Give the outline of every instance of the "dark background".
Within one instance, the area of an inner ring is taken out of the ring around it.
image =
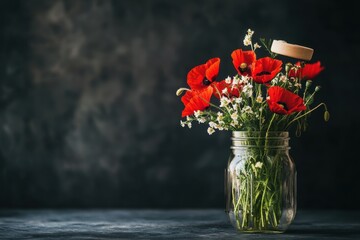
[[[298,173],[298,207],[303,208],[334,208],[359,209],[360,196],[359,185],[359,64],[360,48],[357,33],[359,25],[358,13],[351,1],[268,1],[264,0],[200,1],[115,1],[75,0],[63,1],[33,0],[0,0],[0,208],[94,207],[203,208],[213,207],[224,208],[223,173],[229,153],[230,133],[222,132],[208,137],[205,126],[195,124],[191,130],[183,129],[178,125],[183,106],[174,91],[186,85],[186,75],[189,69],[212,57],[222,58],[220,77],[235,74],[230,56],[231,51],[243,46],[242,41],[247,28],[255,29],[254,38],[264,37],[283,40],[315,48],[313,61],[321,60],[326,69],[315,81],[323,87],[318,97],[328,104],[332,120],[324,124],[321,110],[311,116],[309,130],[299,138],[293,136],[291,153],[296,162]]]

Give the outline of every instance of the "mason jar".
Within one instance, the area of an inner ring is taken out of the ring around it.
[[[232,134],[232,141],[231,152],[226,171],[226,208],[231,224],[238,230],[242,232],[256,232],[279,233],[284,232],[292,222],[296,213],[296,170],[294,162],[289,153],[289,132],[263,132],[241,131],[234,131]]]

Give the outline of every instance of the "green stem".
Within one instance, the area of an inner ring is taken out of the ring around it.
[[[318,108],[322,106],[322,104],[327,112],[327,108],[325,103],[321,103],[314,108],[306,112],[306,113],[295,118],[291,121],[288,124],[285,129],[287,129],[292,123],[305,116],[316,110]]]
[[[249,191],[248,176],[247,179],[246,183],[245,181],[246,187],[245,185],[246,190],[245,195],[245,203],[243,207],[242,218],[243,216],[242,223],[242,229],[245,225],[245,223],[247,219],[247,214],[248,208],[247,210],[248,202],[249,195]]]
[[[307,100],[304,105],[306,105],[307,107],[308,102],[313,98],[316,92],[317,91],[314,91]]]
[[[274,112],[273,115],[271,119],[268,127],[266,132],[265,139],[265,144],[264,155],[267,150],[268,140],[268,135],[270,130],[271,124],[272,126],[273,121],[275,118],[276,114]]]
[[[266,133],[266,137],[265,135],[267,141],[268,134],[271,126],[276,115],[276,113],[274,113],[271,119],[268,127]]]
[[[261,217],[262,227],[265,227],[264,219],[263,214],[263,204],[266,192],[267,185],[268,183],[268,179],[266,179],[263,193],[261,201],[260,213]]]

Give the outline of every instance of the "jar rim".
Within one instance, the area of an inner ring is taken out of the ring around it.
[[[285,131],[271,131],[267,132],[263,131],[262,132],[258,131],[233,131],[231,141],[232,139],[232,149],[243,148],[263,148],[265,147],[269,149],[289,149],[289,132]]]
[[[270,139],[279,138],[285,139],[283,138],[289,138],[289,132],[287,131],[268,131],[270,132],[262,131],[233,131],[232,133],[232,137],[237,139],[238,138],[245,138],[249,139],[254,138],[266,138]]]

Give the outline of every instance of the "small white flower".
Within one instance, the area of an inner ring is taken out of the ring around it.
[[[254,30],[253,32],[250,28],[249,30],[248,28],[247,33],[250,37],[251,36],[254,34]]]
[[[278,79],[277,78],[273,78],[275,79],[271,80],[271,82],[273,85],[278,83]]]
[[[196,120],[200,123],[205,123],[206,122],[206,118],[202,117],[200,118],[199,118]]]
[[[257,168],[261,169],[263,165],[263,163],[261,162],[256,162],[255,167],[256,168]]]
[[[294,86],[301,89],[302,86],[301,83],[295,83]]]
[[[244,46],[248,46],[251,45],[251,39],[250,38],[246,36],[243,41]]]
[[[223,118],[223,113],[219,112],[217,114],[217,120],[219,123],[222,122]]]
[[[230,76],[229,75],[226,79],[225,77],[225,82],[226,84],[230,84],[232,80]]]
[[[233,86],[238,84],[240,82],[240,78],[237,76],[236,75],[233,79],[233,84],[232,82]]]
[[[266,100],[270,100],[270,96],[268,96],[267,95]]]
[[[235,98],[235,102],[239,104],[242,102],[242,98],[240,96],[239,98]]]
[[[227,94],[228,92],[227,88],[225,88],[222,90],[222,94]]]
[[[253,112],[250,106],[245,106],[241,111],[244,113],[248,113],[249,114],[253,113]]]
[[[216,131],[212,128],[210,126],[207,130],[208,134],[211,135]]]
[[[239,124],[237,120],[233,120],[230,125],[234,127],[235,127]]]
[[[280,76],[280,81],[284,83],[287,81],[287,77],[285,75],[281,75],[283,76]]]
[[[215,122],[211,121],[210,123],[209,121],[209,127],[213,128],[217,128],[217,124]]]
[[[230,100],[226,97],[221,97],[220,102],[220,107],[224,107],[228,105],[230,102]]]
[[[181,127],[185,127],[185,122],[184,122],[180,120],[180,123]]]
[[[247,76],[241,76],[240,84],[244,84],[242,85],[248,84],[249,81],[249,77]]]
[[[244,94],[248,97],[251,97],[253,92],[252,90],[253,86],[249,83],[250,84],[246,84],[243,88],[243,90],[242,90]]]
[[[234,121],[238,119],[238,114],[239,113],[235,112],[231,114],[231,117]]]
[[[252,39],[251,41],[252,37],[252,36],[254,33],[255,32],[250,29],[248,29],[247,33],[244,38],[243,42],[245,46],[248,46],[252,44]]]
[[[189,129],[192,127],[192,123],[190,122],[189,123],[188,121],[187,126]]]
[[[187,121],[191,121],[191,118],[188,116],[186,116]]]
[[[200,114],[201,116],[201,111],[199,110],[195,111],[194,112],[194,116],[197,118],[199,118]]]
[[[261,46],[257,43],[255,43],[254,46],[254,50],[259,49],[257,48],[261,48]]]
[[[256,101],[258,103],[262,103],[263,99],[263,97],[261,96],[257,96]]]

